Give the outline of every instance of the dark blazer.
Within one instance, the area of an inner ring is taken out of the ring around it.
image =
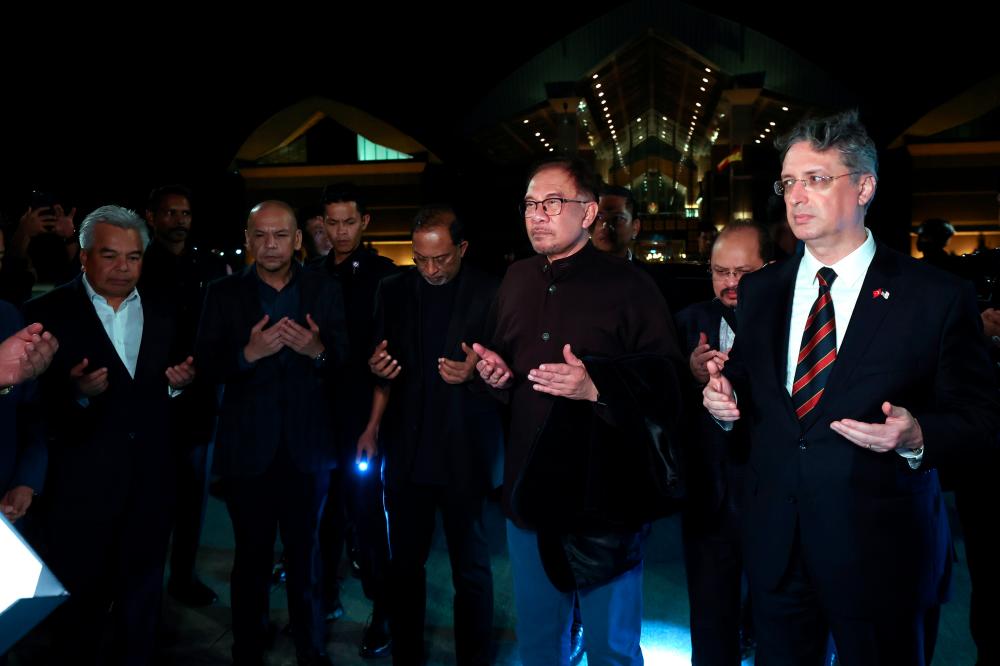
[[[109,508],[120,507],[137,487],[169,504],[173,491],[172,461],[166,436],[169,401],[166,368],[183,360],[173,353],[174,323],[152,303],[143,300],[143,331],[134,380],[129,374],[110,341],[86,293],[81,276],[25,304],[26,319],[40,323],[58,339],[60,345],[49,369],[39,378],[47,433],[49,468],[46,484],[47,504],[63,513],[84,516],[96,511],[107,515]],[[88,400],[87,406],[81,406],[69,373],[83,358],[89,359],[88,372],[107,366],[109,387],[105,392]]]
[[[46,451],[42,430],[31,418],[18,418],[25,409],[37,410],[37,382],[32,380],[16,386],[8,393],[0,397],[0,496],[9,489],[18,486],[27,486],[37,493],[42,490],[46,468]],[[25,324],[16,308],[7,302],[0,301],[0,341],[4,340],[23,328]]]
[[[684,390],[685,404],[683,434],[686,487],[686,508],[689,513],[707,518],[716,515],[727,495],[732,502],[739,502],[742,494],[742,479],[749,452],[749,440],[746,425],[738,420],[732,433],[725,433],[702,406],[702,389],[687,370],[681,383]],[[719,350],[719,333],[724,305],[717,299],[692,304],[676,315],[675,319],[684,356],[687,360],[698,343],[701,331],[707,334],[709,346]]]
[[[390,487],[409,478],[419,442],[423,405],[422,394],[429,383],[438,382],[444,385],[443,433],[449,453],[453,481],[460,487],[485,492],[499,486],[502,481],[503,430],[498,403],[472,382],[461,385],[446,384],[439,376],[424,377],[421,348],[420,283],[423,279],[415,268],[383,279],[376,299],[375,340],[388,340],[388,351],[404,368],[391,383],[391,394],[379,433],[380,448],[385,454],[385,485]],[[460,347],[486,338],[487,315],[500,282],[495,278],[465,263],[455,279],[457,291],[447,329],[445,355],[452,360],[464,360],[466,356]]]
[[[800,424],[785,386],[788,344],[798,344],[799,331],[789,336],[791,301],[800,254],[780,264],[767,266],[741,280],[737,318],[740,328],[726,373],[734,382],[742,416],[751,426],[752,446],[747,474],[744,550],[748,574],[753,584],[773,590],[783,575],[797,533],[806,569],[835,612],[856,617],[926,608],[944,599],[950,566],[949,530],[935,466],[951,459],[974,456],[994,446],[1000,412],[994,382],[983,345],[972,291],[957,279],[879,245],[869,269],[821,402]],[[914,471],[898,453],[875,453],[849,442],[828,427],[831,421],[844,418],[880,423],[886,420],[880,408],[884,400],[906,408],[918,419],[925,442],[924,463]],[[878,289],[889,292],[890,299],[874,295]]]
[[[266,470],[283,442],[299,472],[315,472],[336,467],[336,446],[329,406],[332,379],[346,355],[347,347],[341,291],[337,281],[320,272],[298,270],[297,280],[300,288],[300,311],[296,319],[298,325],[307,326],[306,313],[310,314],[319,327],[328,358],[319,368],[312,359],[296,353],[267,357],[248,367],[241,363],[243,350],[249,340],[251,329],[263,316],[255,267],[251,266],[240,273],[210,283],[202,312],[195,357],[196,367],[212,382],[224,385],[216,439],[214,466],[217,473],[226,476],[255,476]]]

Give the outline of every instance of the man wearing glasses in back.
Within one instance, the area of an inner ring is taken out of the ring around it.
[[[748,431],[741,426],[736,433],[724,433],[701,406],[701,390],[708,381],[707,361],[712,360],[724,365],[736,337],[737,325],[735,313],[738,298],[737,287],[744,276],[761,268],[771,258],[771,242],[766,230],[748,220],[728,224],[712,245],[709,263],[715,299],[694,304],[679,312],[676,319],[680,339],[689,360],[688,386],[691,405],[685,412],[685,473],[686,491],[682,533],[691,617],[692,665],[738,665],[742,658],[741,650],[751,641],[749,622],[741,622],[748,614],[741,606],[743,568],[740,541],[744,478],[749,446]]]

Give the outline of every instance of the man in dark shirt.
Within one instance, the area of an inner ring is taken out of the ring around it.
[[[676,369],[680,358],[669,313],[652,280],[622,259],[598,252],[589,242],[588,230],[597,216],[599,183],[579,160],[560,160],[541,164],[532,172],[523,204],[526,228],[537,256],[511,265],[496,298],[496,328],[490,348],[476,343],[479,373],[489,386],[509,395],[512,413],[511,434],[506,451],[503,492],[518,619],[517,631],[522,662],[528,666],[568,663],[574,591],[579,596],[589,663],[642,664],[640,647],[642,547],[647,522],[660,508],[631,502],[653,459],[637,429],[641,424],[664,423],[673,417],[662,412],[663,404],[677,411]],[[619,381],[629,375],[637,381]]]
[[[437,510],[441,510],[452,569],[457,664],[482,665],[490,664],[493,609],[493,594],[488,543],[484,535],[483,510],[487,493],[500,484],[502,433],[499,406],[483,391],[470,390],[478,357],[468,344],[484,335],[489,311],[499,281],[462,262],[467,246],[461,222],[449,206],[424,207],[416,216],[412,238],[416,269],[384,279],[380,288],[376,316],[376,337],[386,341],[373,359],[373,371],[385,378],[377,393],[369,425],[359,442],[359,458],[373,458],[376,438],[384,455],[385,503],[389,524],[393,609],[394,665],[422,664],[426,588],[425,571]],[[385,420],[381,418],[388,399]]]
[[[742,221],[729,224],[716,239],[711,252],[712,283],[716,298],[691,305],[678,313],[676,320],[683,350],[688,354],[689,376],[682,382],[687,388],[688,403],[685,412],[685,451],[686,491],[682,531],[691,621],[692,665],[697,666],[737,666],[741,660],[741,617],[745,620],[743,638],[749,647],[750,634],[749,611],[740,609],[743,571],[740,526],[742,521],[744,480],[749,452],[749,432],[742,427],[730,436],[722,431],[701,405],[701,389],[708,381],[707,361],[714,360],[724,363],[736,337],[735,308],[738,300],[737,287],[743,276],[759,269],[771,255],[771,242],[766,230],[751,222]]]
[[[344,545],[344,535],[348,524],[354,528],[356,540],[355,554],[365,595],[373,601],[372,620],[363,635],[360,651],[365,658],[386,655],[391,648],[387,576],[389,558],[384,514],[382,510],[382,488],[378,473],[360,473],[354,466],[355,449],[358,439],[366,427],[371,406],[374,378],[367,364],[374,344],[373,323],[376,290],[382,278],[397,271],[392,262],[365,249],[362,244],[363,233],[371,219],[361,193],[350,183],[327,186],[322,196],[325,224],[332,248],[325,259],[310,265],[310,269],[335,278],[343,291],[350,353],[332,406],[340,452],[340,465],[331,474],[328,505],[320,527],[323,577],[323,600],[327,619],[335,619],[342,614],[336,575]],[[372,461],[372,470],[378,469],[377,461]]]
[[[283,202],[267,201],[253,208],[246,229],[247,243],[255,262],[243,272],[212,283],[207,293],[197,347],[206,377],[224,386],[213,468],[225,479],[227,505],[233,524],[236,546],[232,577],[233,655],[236,664],[263,664],[268,622],[268,600],[276,531],[280,528],[286,562],[289,615],[299,664],[327,664],[320,600],[317,593],[317,531],[332,468],[337,465],[332,420],[328,407],[338,365],[347,353],[340,286],[320,273],[303,271],[293,258],[302,241],[292,209]]]
[[[181,603],[195,607],[209,605],[217,599],[216,594],[196,577],[195,566],[208,492],[211,440],[214,427],[216,401],[211,385],[199,377],[171,403],[171,445],[178,458],[177,473],[177,489],[168,592]],[[155,235],[144,256],[144,266],[139,286],[144,297],[163,306],[171,312],[178,329],[179,343],[188,354],[193,348],[205,289],[208,283],[230,272],[223,261],[206,252],[200,252],[188,242],[192,219],[191,192],[182,185],[165,185],[151,191],[144,216]]]

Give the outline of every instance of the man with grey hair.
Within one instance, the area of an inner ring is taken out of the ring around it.
[[[951,564],[950,536],[936,468],[962,459],[975,458],[995,447],[1000,411],[972,291],[956,278],[877,244],[864,222],[877,185],[877,150],[853,111],[826,118],[805,120],[780,142],[782,170],[774,191],[783,197],[791,230],[805,247],[798,255],[745,276],[740,282],[736,316],[740,331],[722,374],[718,361],[708,361],[704,405],[726,427],[741,418],[749,427],[751,444],[745,484],[744,555],[753,603],[760,664],[821,664],[831,631],[842,664],[928,664],[936,630],[936,609],[946,596]]]
[[[173,491],[173,460],[166,435],[169,399],[194,379],[193,358],[174,358],[174,323],[165,313],[141,298],[136,288],[149,235],[144,221],[131,211],[117,206],[102,206],[86,217],[80,227],[82,273],[72,281],[26,304],[26,317],[54,334],[61,344],[40,383],[48,443],[49,466],[41,506],[43,557],[72,596],[51,618],[53,634],[51,663],[92,663],[98,657],[110,605],[112,609],[115,658],[130,664],[150,663],[156,636]]]

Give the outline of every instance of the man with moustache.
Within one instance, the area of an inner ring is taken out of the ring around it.
[[[252,208],[247,222],[246,241],[254,262],[242,272],[210,284],[196,348],[206,376],[224,386],[213,467],[223,479],[236,542],[232,576],[233,654],[234,664],[263,665],[268,631],[268,599],[276,533],[280,529],[286,563],[288,607],[299,665],[328,664],[318,590],[317,531],[331,471],[337,463],[329,405],[338,367],[346,354],[343,303],[338,284],[320,273],[305,271],[292,258],[302,243],[293,210],[282,201],[265,201]]]
[[[180,346],[193,351],[201,309],[208,283],[231,272],[223,261],[207,252],[199,252],[190,242],[192,218],[192,193],[187,187],[175,184],[153,188],[146,205],[145,218],[153,233],[153,239],[145,254],[139,287],[144,297],[169,309],[177,324]],[[215,421],[216,400],[211,385],[202,378],[198,378],[171,403],[171,443],[177,457],[177,495],[170,563],[169,595],[191,608],[209,605],[217,599],[216,594],[196,577],[195,567],[208,493],[211,442]]]
[[[41,323],[61,344],[40,384],[48,447],[48,468],[44,495],[40,496],[42,556],[71,595],[51,617],[53,654],[48,663],[92,664],[98,662],[110,607],[113,624],[112,652],[115,663],[148,664],[153,656],[161,604],[163,574],[174,489],[173,459],[167,435],[170,398],[194,379],[193,359],[175,353],[175,328],[169,315],[137,290],[148,234],[145,222],[133,212],[117,206],[102,206],[86,216],[80,227],[82,273],[76,279],[24,305],[27,320]]]
[[[495,301],[495,329],[488,346],[475,344],[480,375],[499,397],[509,401],[512,419],[505,461],[503,496],[518,618],[517,633],[522,662],[528,666],[569,663],[574,596],[579,598],[589,664],[642,664],[640,647],[642,552],[649,521],[662,513],[669,455],[662,436],[671,431],[678,409],[677,369],[681,361],[669,313],[652,280],[621,259],[596,251],[587,233],[598,213],[599,183],[585,163],[575,158],[544,162],[531,171],[522,207],[527,233],[538,256],[515,263],[508,270]]]
[[[605,186],[601,192],[598,204],[599,211],[592,227],[591,239],[595,248],[630,261],[633,260],[633,244],[641,229],[641,221],[636,214],[636,202],[628,188],[617,186]]]
[[[774,191],[783,197],[790,227],[805,249],[785,262],[758,270],[741,280],[737,314],[739,334],[722,373],[714,360],[707,363],[710,379],[704,391],[704,405],[723,425],[745,420],[752,436],[747,470],[743,552],[752,596],[758,659],[769,664],[822,664],[829,633],[844,664],[923,664],[929,661],[936,628],[935,608],[946,598],[951,562],[949,531],[936,468],[995,450],[1000,411],[972,290],[958,279],[877,244],[863,222],[877,186],[877,152],[854,111],[829,117],[804,119],[778,142],[783,167]]]
[[[456,657],[459,664],[484,665],[491,663],[493,593],[489,551],[483,524],[483,511],[487,494],[500,484],[503,431],[498,404],[488,395],[470,390],[479,358],[469,345],[483,336],[498,281],[462,261],[468,245],[462,223],[451,207],[441,205],[422,208],[415,218],[412,235],[415,270],[388,277],[381,283],[376,312],[376,337],[387,341],[371,369],[383,379],[370,423],[359,442],[359,457],[374,458],[376,437],[384,457],[385,506],[389,524],[394,665],[423,664],[427,561],[437,510],[441,511],[452,569]]]
[[[712,285],[717,298],[689,306],[676,315],[678,332],[689,361],[690,409],[686,410],[684,441],[686,494],[683,516],[683,539],[691,622],[692,663],[696,666],[732,666],[741,663],[741,605],[743,570],[740,543],[743,485],[749,446],[748,432],[742,428],[730,435],[722,431],[700,405],[701,390],[708,381],[707,361],[712,360],[724,365],[736,336],[737,326],[734,311],[738,301],[737,287],[744,276],[761,268],[771,256],[771,242],[766,230],[752,222],[733,222],[724,228],[713,244],[710,261]]]

